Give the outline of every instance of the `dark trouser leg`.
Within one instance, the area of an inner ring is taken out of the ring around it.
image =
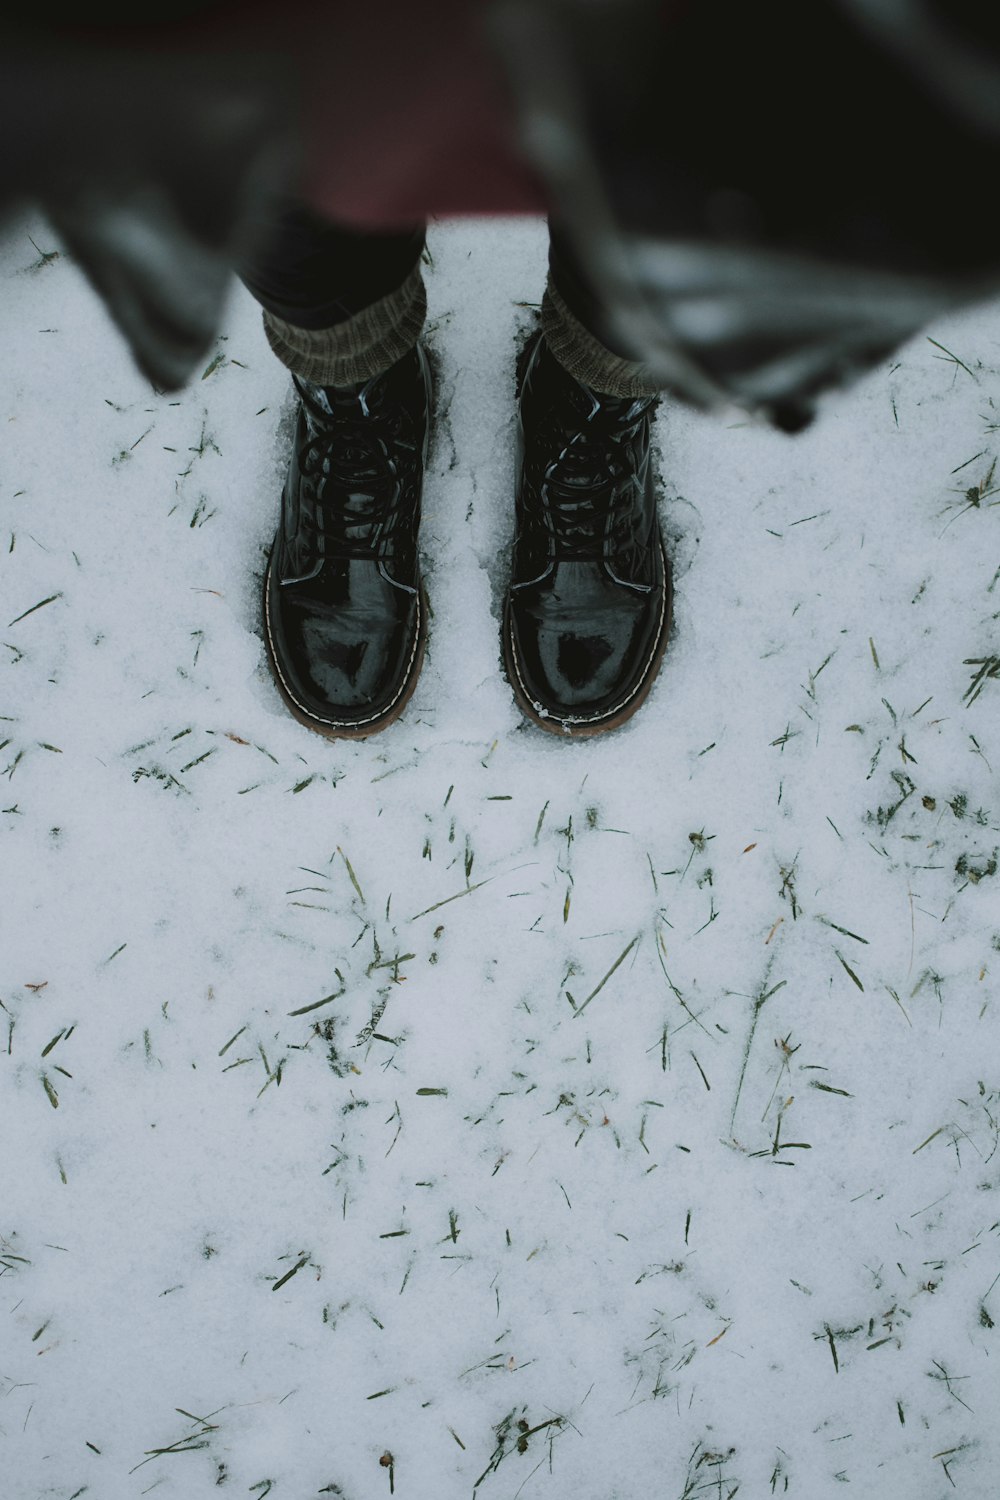
[[[238,269],[243,282],[264,309],[264,326],[271,348],[292,373],[321,386],[343,387],[382,373],[414,347],[423,325],[427,304],[420,270],[425,227],[391,234],[356,231],[328,221],[296,201],[276,203],[255,255]]]
[[[567,236],[556,223],[550,221],[549,277],[542,305],[542,327],[547,343],[560,364],[578,381],[600,392],[619,398],[638,398],[656,394],[662,387],[650,378],[645,365],[615,345],[607,329],[601,301],[591,286]]]

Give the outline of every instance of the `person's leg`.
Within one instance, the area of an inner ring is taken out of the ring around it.
[[[659,529],[650,455],[650,426],[658,391],[641,364],[608,344],[600,308],[562,235],[551,229],[549,278],[542,306],[541,329],[527,350],[520,394],[521,455],[516,494],[517,521],[511,584],[505,601],[503,641],[506,670],[521,708],[539,727],[570,736],[590,736],[620,725],[644,702],[658,670],[669,631],[672,596],[670,572]]]
[[[297,430],[282,499],[282,515],[264,584],[265,643],[279,690],[296,719],[328,737],[366,738],[395,720],[413,692],[423,655],[428,611],[420,580],[417,538],[430,406],[430,372],[419,338],[427,308],[420,268],[423,227],[396,236],[358,233],[327,222],[298,204],[284,204],[253,263],[241,266],[241,278],[263,307],[265,329],[271,348],[292,374],[300,402]]]
[[[610,395],[621,397],[656,397],[661,387],[649,378],[642,363],[632,357],[616,343],[615,336],[608,328],[601,299],[593,289],[578,258],[574,253],[570,237],[554,222],[550,222],[549,265],[548,278],[542,304],[542,329],[549,347],[563,367],[579,382]]]
[[[322,385],[343,386],[380,373],[414,347],[423,325],[427,306],[420,269],[425,236],[424,225],[396,234],[367,233],[332,223],[296,201],[277,204],[252,259],[240,266],[240,277],[264,310],[264,326],[271,348],[293,374]]]

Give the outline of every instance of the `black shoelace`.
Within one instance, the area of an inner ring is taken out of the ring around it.
[[[400,460],[416,453],[416,446],[404,429],[399,413],[391,408],[379,408],[377,393],[365,387],[358,395],[327,390],[331,412],[317,411],[311,403],[305,410],[309,434],[299,453],[299,463],[302,474],[314,480],[314,503],[306,512],[324,552],[352,558],[373,558],[384,555],[402,509],[400,502],[404,492]]]
[[[546,436],[547,451],[557,448],[556,457],[545,465],[539,493],[548,514],[558,560],[588,560],[601,555],[608,546],[613,553],[629,545],[634,506],[635,451],[632,445],[654,402],[645,399],[604,405],[595,399],[589,415],[570,432],[560,422]]]

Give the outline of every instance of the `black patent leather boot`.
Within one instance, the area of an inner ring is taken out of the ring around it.
[[[580,384],[561,367],[540,335],[529,349],[521,388],[515,538],[511,584],[505,602],[503,633],[504,663],[518,703],[531,720],[546,730],[574,737],[592,736],[623,724],[646,699],[659,668],[669,632],[672,598],[670,571],[659,528],[650,459],[650,422],[657,398],[617,399]]]
[[[295,378],[301,402],[297,431],[282,500],[281,520],[266,575],[264,593],[265,641],[278,687],[292,714],[303,724],[331,738],[365,738],[395,721],[412,695],[422,662],[427,625],[427,602],[421,585],[417,539],[431,397],[430,373],[423,349],[418,345],[386,372],[348,389],[323,388]]]

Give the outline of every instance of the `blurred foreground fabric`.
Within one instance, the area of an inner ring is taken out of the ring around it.
[[[1000,140],[998,23],[963,0],[947,8],[908,0],[783,0],[750,8],[730,0],[436,0],[434,7],[326,5],[181,5],[168,23],[124,23],[115,6],[98,7],[84,27],[8,25],[0,92],[6,149],[0,199],[40,201],[101,294],[147,375],[161,386],[181,385],[211,340],[230,269],[264,236],[274,195],[294,193],[333,220],[377,230],[413,226],[429,215],[549,211],[589,282],[608,344],[644,361],[661,385],[707,408],[737,402],[790,429],[805,423],[816,393],[850,380],[943,310],[996,293],[998,257],[989,235],[979,232],[975,205],[997,168]]]

